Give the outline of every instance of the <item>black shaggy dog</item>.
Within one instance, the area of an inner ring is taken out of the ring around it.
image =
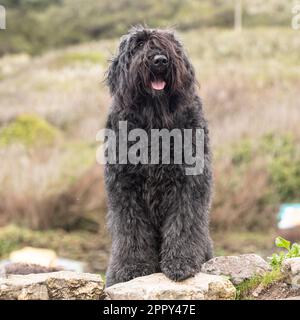
[[[208,212],[210,207],[212,178],[207,124],[204,118],[200,99],[196,92],[194,70],[186,55],[182,46],[171,31],[137,27],[121,38],[118,54],[112,61],[107,74],[107,80],[113,99],[106,127],[116,132],[117,139],[122,138],[118,135],[119,121],[127,121],[128,130],[140,128],[148,132],[152,129],[194,129],[199,128],[204,130],[204,171],[197,175],[186,175],[184,164],[166,164],[105,164],[105,180],[108,197],[108,225],[112,238],[112,252],[107,274],[107,286],[157,272],[162,272],[172,280],[179,281],[194,275],[200,270],[202,264],[212,257],[212,245],[209,233],[209,223]],[[174,142],[169,145],[172,151]]]

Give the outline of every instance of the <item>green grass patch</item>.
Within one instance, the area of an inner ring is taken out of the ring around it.
[[[84,63],[93,64],[99,64],[103,65],[106,63],[106,59],[104,55],[100,52],[67,52],[56,59],[54,64],[58,67],[62,67],[77,64],[86,64]]]
[[[236,286],[237,293],[236,294],[236,299],[239,300],[244,299],[254,290],[256,289],[261,282],[261,277],[257,276],[254,277],[248,280],[246,280]]]
[[[7,146],[13,144],[22,144],[27,147],[40,146],[45,146],[53,144],[60,134],[59,130],[51,125],[45,120],[41,118],[36,115],[28,114],[24,114],[17,117],[16,120],[9,124],[0,131],[0,147]]]
[[[300,245],[296,243],[291,244],[291,242],[281,237],[276,237],[275,244],[278,248],[282,248],[286,249],[286,252],[281,252],[278,254],[275,253],[269,258],[272,271],[268,272],[263,275],[259,275],[255,276],[248,280],[247,280],[236,286],[237,292],[237,299],[249,299],[253,298],[251,294],[259,285],[263,291],[268,288],[275,283],[279,282],[284,279],[284,275],[281,272],[281,266],[283,261],[288,258],[299,257],[300,255]]]
[[[243,164],[247,164],[251,161],[253,154],[253,150],[252,141],[249,139],[243,139],[237,144],[233,146],[232,155],[232,162],[233,164],[238,166]]]
[[[87,254],[86,249],[89,243],[97,243],[97,234],[84,231],[69,232],[59,229],[48,230],[40,231],[32,230],[14,225],[8,225],[0,228],[0,259],[7,258],[11,251],[27,246],[52,249],[62,256],[73,259],[85,260]]]
[[[257,275],[255,276],[250,279],[244,281],[238,285],[236,286],[237,294],[236,298],[237,300],[241,300],[254,299],[251,295],[254,290],[259,286],[261,286],[262,290],[266,289],[272,285],[273,284],[282,280],[283,276],[280,270],[281,269],[275,269],[269,272],[268,272],[261,276]]]

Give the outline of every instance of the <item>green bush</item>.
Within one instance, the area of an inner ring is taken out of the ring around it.
[[[25,51],[32,54],[36,54],[53,47],[63,46],[93,39],[117,37],[127,31],[132,25],[145,23],[152,27],[168,27],[174,25],[180,30],[188,30],[203,27],[226,27],[233,28],[234,22],[234,1],[204,0],[189,0],[185,1],[177,0],[146,0],[142,1],[136,0],[120,0],[116,1],[104,0],[100,1],[88,0],[4,0],[0,1],[7,9],[7,19],[9,26],[6,31],[0,33],[0,55],[7,53]],[[270,1],[265,11],[252,15],[248,14],[252,0],[246,0],[244,4],[244,13],[243,20],[244,26],[277,25],[290,26],[290,5],[285,2],[279,10],[270,4],[276,0]]]
[[[261,150],[269,157],[268,167],[271,182],[277,192],[280,201],[294,201],[299,197],[300,183],[300,156],[299,147],[293,136],[291,134],[279,135],[270,134],[263,137],[261,146]]]
[[[56,139],[59,135],[59,131],[54,127],[44,120],[35,115],[25,114],[18,116],[16,120],[5,127],[0,131],[0,146],[5,146],[13,144],[22,144],[28,147],[49,145],[53,144]]]
[[[252,143],[250,139],[244,139],[237,144],[233,146],[232,161],[233,164],[236,165],[246,164],[250,162],[252,158],[253,152],[253,148]]]

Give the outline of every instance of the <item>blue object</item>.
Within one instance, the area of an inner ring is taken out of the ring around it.
[[[278,228],[281,229],[286,229],[300,226],[300,203],[287,203],[281,205],[279,210],[278,217]]]

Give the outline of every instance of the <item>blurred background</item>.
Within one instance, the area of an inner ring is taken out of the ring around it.
[[[277,234],[277,216],[282,203],[298,203],[300,196],[300,101],[299,97],[300,77],[300,30],[292,29],[293,7],[298,1],[276,0],[185,0],[101,0],[0,0],[6,11],[6,30],[0,30],[0,259],[6,260],[12,251],[28,246],[54,250],[58,256],[85,262],[87,272],[102,272],[106,269],[110,243],[105,224],[106,206],[102,167],[96,163],[96,132],[103,127],[110,102],[108,91],[103,82],[108,60],[116,50],[119,37],[135,24],[144,22],[151,27],[175,27],[195,67],[200,86],[199,90],[209,122],[214,156],[215,193],[211,216],[211,229],[217,255],[255,252],[266,257],[274,250],[274,239]]]

